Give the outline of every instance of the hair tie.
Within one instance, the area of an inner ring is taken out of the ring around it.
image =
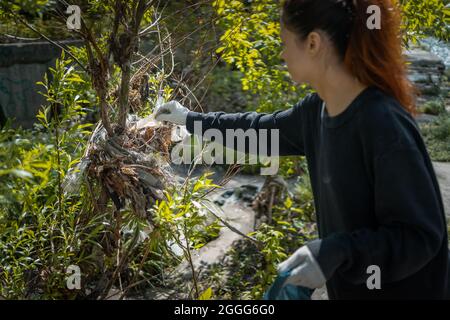
[[[354,13],[354,9],[356,6],[356,0],[337,0],[337,3],[340,3],[343,8],[344,8],[352,17]]]
[[[356,0],[338,0],[335,2],[339,4],[343,7],[342,8],[346,10],[348,14],[348,16],[351,22],[352,22],[355,20],[355,16]],[[351,34],[351,31],[353,30],[349,30],[345,35],[345,38],[349,39]]]

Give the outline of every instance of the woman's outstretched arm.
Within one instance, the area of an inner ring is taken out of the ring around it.
[[[262,137],[266,138],[268,144],[267,149],[270,155],[274,155],[274,143],[278,143],[278,155],[282,156],[291,155],[304,155],[304,144],[303,125],[305,109],[310,102],[312,96],[307,96],[290,109],[282,111],[277,111],[271,114],[253,112],[237,113],[212,112],[208,113],[189,112],[187,115],[186,124],[187,130],[192,133],[204,135],[207,130],[212,129],[219,130],[223,137],[223,143],[233,143],[234,150],[239,143],[238,138],[234,138],[235,141],[227,141],[227,132],[229,138],[239,136],[239,140],[245,137],[245,149],[247,154],[254,146],[249,145],[255,142],[258,146]],[[264,132],[267,132],[267,136],[263,136]],[[255,137],[257,140],[250,140]]]

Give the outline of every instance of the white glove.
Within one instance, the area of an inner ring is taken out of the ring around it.
[[[163,104],[156,110],[155,115],[155,119],[158,121],[166,121],[180,125],[186,125],[186,121],[189,110],[185,107],[175,100],[173,100],[164,104]]]
[[[278,273],[283,273],[291,270],[290,276],[286,280],[284,284],[292,284],[298,286],[303,286],[312,289],[319,288],[326,284],[326,279],[320,267],[315,258],[314,254],[318,254],[320,248],[321,240],[317,239],[310,242],[307,245],[303,246],[297,250],[286,260],[278,265]]]

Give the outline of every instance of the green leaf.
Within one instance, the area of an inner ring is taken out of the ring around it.
[[[212,294],[212,288],[210,287],[204,291],[199,297],[199,300],[211,300]]]
[[[19,169],[11,169],[9,170],[0,170],[0,176],[10,174],[15,176],[19,178],[26,179],[32,179],[33,177],[33,175],[29,172],[25,170]]]

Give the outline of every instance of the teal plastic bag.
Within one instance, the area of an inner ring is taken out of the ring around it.
[[[290,284],[284,285],[284,283],[289,276],[291,271],[287,271],[278,275],[274,282],[265,293],[263,297],[264,300],[311,300],[311,296],[314,290],[305,287],[292,285]]]

